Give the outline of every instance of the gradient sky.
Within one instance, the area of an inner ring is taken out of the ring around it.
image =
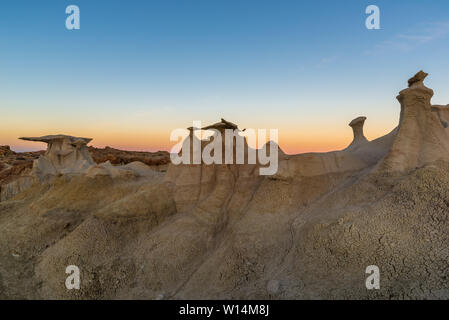
[[[22,141],[18,137],[62,133],[93,138],[92,145],[137,150],[168,150],[176,143],[168,141],[172,129],[190,127],[193,120],[200,120],[205,124],[216,122],[222,117],[238,124],[242,128],[279,128],[279,144],[286,152],[327,151],[345,147],[353,138],[348,122],[361,114],[369,117],[364,127],[369,140],[390,132],[398,123],[400,107],[395,97],[407,84],[407,79],[421,69],[431,74],[426,81],[427,86],[435,90],[433,104],[449,104],[449,0],[427,0],[365,1],[361,0],[321,1],[206,0],[160,1],[63,0],[43,1],[4,0],[0,5],[0,145],[10,145],[16,151],[43,149],[45,145]],[[79,5],[81,13],[81,30],[70,31],[65,28],[65,7],[71,4]],[[381,30],[367,30],[365,26],[365,8],[371,4],[379,5],[381,12]]]

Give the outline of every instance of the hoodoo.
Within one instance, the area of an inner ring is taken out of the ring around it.
[[[346,150],[351,150],[355,149],[361,145],[365,144],[368,141],[364,135],[363,130],[364,123],[367,118],[363,116],[361,117],[356,118],[349,123],[349,126],[352,127],[353,131],[353,135],[354,137],[352,142],[348,147]]]
[[[449,160],[449,134],[441,118],[441,108],[432,108],[431,101],[434,92],[425,86],[423,82],[428,74],[422,71],[420,71],[408,81],[409,88],[402,90],[397,97],[401,105],[401,109],[400,120],[396,137],[384,161],[380,165],[381,170],[396,171],[401,171],[413,169],[438,160]]]
[[[39,179],[42,179],[49,175],[53,175],[71,173],[78,173],[82,172],[94,164],[94,162],[88,150],[87,145],[92,139],[88,138],[75,137],[61,134],[59,135],[51,135],[39,137],[22,137],[19,139],[30,141],[44,142],[48,144],[46,153],[34,161],[33,172]]]

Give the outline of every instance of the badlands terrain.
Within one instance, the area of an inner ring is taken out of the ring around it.
[[[61,135],[22,138],[47,143],[47,151],[35,153],[16,153],[5,147],[0,148],[0,299],[346,299],[449,299],[449,106],[431,105],[433,91],[424,85],[425,73],[420,72],[409,80],[408,87],[399,93],[400,121],[393,131],[370,142],[364,137],[363,128],[366,118],[356,115],[347,130],[353,130],[354,138],[346,149],[334,152],[287,155],[279,149],[279,170],[272,176],[259,176],[259,164],[207,165],[171,164],[168,153],[129,153],[108,148],[100,150],[87,146],[91,139]],[[66,290],[66,268],[69,264],[79,266],[81,274],[80,290]],[[380,290],[367,290],[365,268],[374,264],[380,268]],[[234,125],[224,120],[210,127],[221,131]],[[210,142],[201,141],[203,148]]]

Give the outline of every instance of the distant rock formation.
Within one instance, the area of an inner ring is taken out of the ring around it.
[[[0,156],[6,156],[10,155],[14,153],[10,148],[10,146],[0,146]]]
[[[60,174],[75,173],[79,173],[84,171],[95,163],[94,162],[87,148],[87,144],[93,139],[87,138],[76,137],[60,134],[58,135],[51,135],[39,137],[22,137],[19,139],[30,141],[44,142],[48,144],[47,150],[45,154],[39,157],[35,162],[33,168],[33,172],[39,179],[43,179],[48,176],[52,176]]]
[[[237,130],[238,128],[239,127],[235,124],[231,122],[224,120],[226,119],[221,118],[221,121],[217,123],[202,128],[202,130],[209,130],[214,129],[219,131],[223,131],[227,129]]]
[[[17,153],[11,150],[9,146],[0,146],[0,201],[4,201],[19,193],[32,183],[31,170],[33,165],[33,161],[39,157],[43,153],[42,151]]]
[[[137,161],[141,162],[158,170],[163,172],[170,161],[170,154],[166,151],[151,152],[135,151],[129,151],[121,150],[109,147],[102,148],[98,148],[90,146],[89,145],[88,149],[94,161],[98,164],[103,163],[109,161],[113,165],[125,165]]]
[[[280,159],[280,170],[276,176],[284,179],[296,176],[315,176],[361,169],[376,165],[376,170],[392,172],[404,171],[414,169],[438,160],[449,160],[449,133],[448,129],[449,119],[449,106],[431,105],[431,100],[434,91],[425,86],[423,82],[428,74],[420,71],[408,81],[409,87],[401,91],[397,98],[401,105],[401,111],[399,125],[388,134],[371,141],[367,140],[363,133],[363,127],[366,117],[358,117],[349,124],[353,130],[354,138],[351,144],[344,150],[325,153],[308,153],[289,156],[286,162]]]
[[[423,86],[423,82],[424,80],[428,75],[428,73],[426,73],[421,70],[414,76],[408,80],[408,83],[409,87]]]
[[[444,105],[446,106],[440,105],[432,105],[431,110],[433,112],[437,115],[439,120],[441,124],[444,128],[448,128],[449,126],[449,105]]]

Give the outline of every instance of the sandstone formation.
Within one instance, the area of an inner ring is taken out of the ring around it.
[[[384,160],[379,166],[382,170],[401,171],[413,169],[438,160],[449,160],[449,132],[446,128],[444,120],[442,122],[441,113],[445,117],[444,111],[439,108],[432,108],[431,101],[434,92],[425,86],[423,82],[427,74],[421,71],[409,80],[409,88],[402,90],[399,94],[397,98],[401,105],[401,111],[398,131],[394,141]]]
[[[346,150],[353,150],[358,148],[368,142],[368,141],[364,135],[363,130],[364,123],[366,119],[366,117],[358,117],[351,121],[349,124],[353,130],[353,135],[354,137],[352,142],[348,147]]]
[[[137,299],[413,299],[449,299],[448,267],[449,253],[449,170],[447,125],[449,118],[448,106],[431,106],[433,92],[424,86],[425,73],[421,72],[409,80],[409,87],[398,94],[401,111],[399,125],[386,135],[369,142],[363,134],[364,116],[350,122],[355,137],[346,149],[331,152],[287,155],[273,142],[265,144],[264,151],[278,150],[279,171],[273,176],[259,175],[260,158],[253,164],[206,164],[201,160],[196,164],[168,164],[167,173],[152,169],[139,161],[117,166],[108,163],[93,164],[80,174],[59,174],[48,184],[36,183],[9,201],[0,202],[0,298]],[[200,140],[193,133],[184,141],[182,153],[193,156],[183,148],[196,142],[205,151],[224,129],[239,129],[235,124],[224,120],[205,128],[218,130],[207,140]],[[68,291],[64,287],[66,265],[78,265],[82,271],[81,289]],[[381,290],[367,290],[365,269],[370,265],[377,265],[381,272]],[[245,142],[245,160],[250,150]]]
[[[68,136],[59,134],[39,137],[25,137],[19,138],[23,140],[43,142],[47,143],[47,150],[45,154],[39,157],[35,162],[33,166],[33,173],[41,180],[42,180],[49,176],[54,176],[59,174],[76,173],[82,172],[95,163],[87,150],[87,144],[93,139]]]
[[[166,151],[151,152],[133,151],[128,151],[120,150],[109,147],[101,148],[97,148],[90,146],[88,148],[91,154],[94,161],[98,164],[103,163],[109,161],[113,165],[125,165],[135,161],[141,162],[153,168],[161,171],[166,170],[167,165],[170,161],[169,153]]]
[[[98,174],[116,177],[145,177],[152,176],[154,171],[166,171],[167,164],[170,160],[169,153],[165,151],[153,152],[125,151],[108,147],[104,148],[86,147],[86,145],[91,139],[74,137],[63,135],[52,135],[41,137],[25,137],[20,139],[48,143],[47,151],[17,153],[11,150],[9,146],[0,146],[0,201],[5,201],[13,197],[31,186],[36,179],[41,182],[50,181],[57,175],[70,174],[68,175],[85,174],[91,177]]]

